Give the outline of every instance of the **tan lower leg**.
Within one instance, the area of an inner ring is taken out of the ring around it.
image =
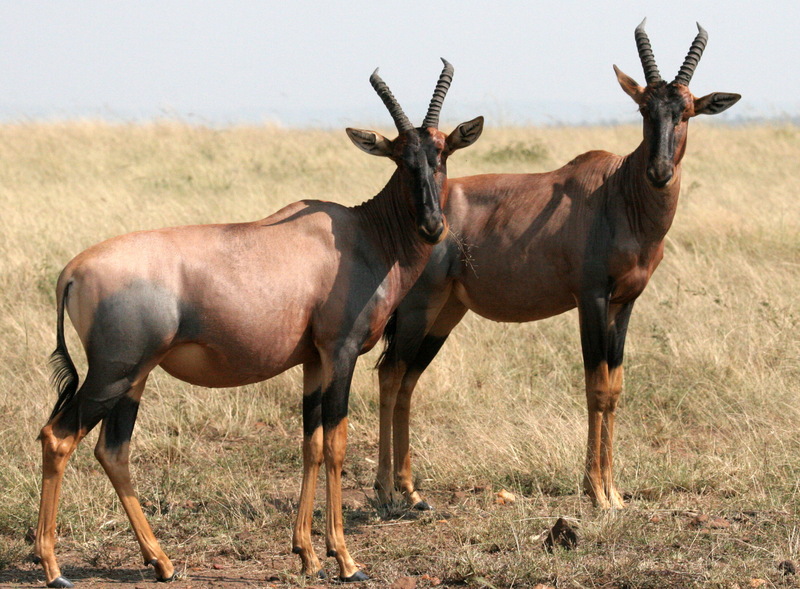
[[[292,552],[299,555],[303,565],[303,573],[310,576],[315,575],[323,568],[311,542],[311,523],[314,516],[314,497],[316,493],[319,468],[322,463],[322,428],[320,425],[311,436],[306,436],[303,440],[303,482],[300,492],[300,504],[297,511],[297,516],[292,537]]]
[[[407,504],[412,507],[423,501],[420,495],[414,488],[410,454],[410,437],[409,433],[411,397],[420,375],[416,373],[407,373],[403,379],[397,398],[395,407],[393,428],[394,434],[394,480],[395,488],[401,492]]]
[[[397,393],[405,368],[404,364],[398,362],[388,366],[381,366],[379,378],[380,382],[380,418],[378,463],[374,487],[380,504],[389,504],[395,501],[394,493],[395,487],[392,476],[392,441],[393,417],[395,408]]]
[[[341,491],[341,472],[346,450],[347,430],[348,420],[345,416],[335,427],[328,429],[324,432],[324,455],[326,467],[326,497],[327,501],[326,520],[326,544],[328,555],[336,557],[340,570],[340,577],[344,579],[352,576],[358,572],[358,568],[348,552],[344,538]]]
[[[129,467],[129,442],[125,442],[118,448],[110,450],[105,447],[105,440],[106,422],[103,422],[99,438],[95,450],[95,455],[109,478],[119,498],[128,517],[138,542],[146,565],[153,565],[158,578],[164,580],[171,579],[174,574],[174,568],[170,560],[162,550],[144,515],[135,491],[132,484]]]
[[[319,419],[319,409],[317,396],[321,390],[322,380],[322,367],[318,359],[304,364],[303,371],[304,414],[303,421],[304,434],[302,447],[303,461],[303,476],[298,511],[293,533],[293,552],[301,557],[302,572],[309,576],[316,576],[323,568],[313,548],[311,537],[314,501],[319,469],[323,459],[323,434]]]
[[[603,447],[602,438],[604,415],[609,399],[609,380],[608,367],[606,363],[601,363],[596,369],[585,372],[588,415],[588,430],[586,463],[584,481],[584,490],[592,499],[595,506],[607,509],[612,507],[606,494],[603,482],[603,470],[601,464],[601,457],[603,453]]]
[[[616,405],[621,392],[623,372],[622,366],[610,370],[609,376],[610,402],[608,407],[604,407],[601,437],[601,452],[600,461],[604,491],[610,503],[613,508],[624,508],[624,501],[615,486],[613,479],[613,443]]]
[[[66,433],[58,431],[57,424],[51,422],[42,429],[40,437],[42,444],[42,489],[34,552],[44,570],[48,584],[62,575],[55,556],[56,522],[61,485],[65,468],[69,458],[86,432],[82,430],[76,433]]]
[[[302,484],[298,512],[293,534],[293,552],[299,555],[302,562],[302,573],[311,576],[315,575],[323,568],[314,550],[311,539],[311,533],[316,485],[319,469],[323,459],[323,437],[322,428],[320,425],[311,436],[305,436],[303,443],[303,459],[304,463]]]
[[[586,463],[584,477],[584,490],[590,497],[595,507],[610,508],[603,489],[602,476],[602,471],[600,466],[601,444],[601,433],[603,416],[602,412],[594,411],[590,409],[588,419],[588,433]]]

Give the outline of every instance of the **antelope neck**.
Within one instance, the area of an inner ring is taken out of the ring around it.
[[[675,148],[673,179],[664,188],[655,188],[647,178],[646,172],[649,161],[649,147],[644,140],[635,151],[625,157],[620,169],[620,181],[617,189],[621,195],[629,225],[633,233],[638,237],[640,242],[657,242],[663,239],[670,227],[676,211],[681,182],[681,161],[685,148],[686,136],[685,131]]]
[[[384,188],[373,198],[353,208],[358,217],[363,231],[375,244],[384,260],[391,265],[397,264],[402,268],[419,268],[420,273],[433,247],[424,242],[419,235],[413,207],[408,195],[409,180],[403,177],[403,171],[398,169],[394,173]]]

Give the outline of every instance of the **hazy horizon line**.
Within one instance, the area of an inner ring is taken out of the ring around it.
[[[231,108],[145,107],[78,106],[57,108],[0,106],[0,124],[31,123],[53,123],[75,121],[96,121],[121,124],[175,121],[187,124],[214,128],[253,125],[271,125],[287,128],[306,128],[335,129],[350,126],[366,126],[380,128],[392,127],[385,111],[374,105],[357,105],[330,107],[322,109],[304,108],[277,110],[255,106],[239,106]],[[588,105],[579,103],[566,104],[541,101],[533,101],[523,104],[497,104],[488,106],[475,103],[451,107],[442,117],[442,128],[447,128],[480,115],[484,116],[488,124],[495,127],[612,126],[637,124],[642,120],[635,108],[621,109],[618,103]],[[800,123],[800,108],[794,105],[784,104],[756,110],[727,112],[713,119],[714,124],[737,125],[756,123]],[[415,112],[427,106],[413,104],[408,113],[413,122]],[[617,111],[613,117],[607,113]]]

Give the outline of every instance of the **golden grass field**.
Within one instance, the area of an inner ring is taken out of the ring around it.
[[[376,349],[361,360],[354,380],[346,477],[346,532],[350,550],[373,578],[365,587],[386,587],[400,577],[413,576],[418,586],[523,587],[798,587],[800,581],[779,569],[779,562],[800,560],[800,131],[789,125],[727,127],[692,122],[683,172],[682,196],[663,262],[633,311],[626,352],[626,384],[618,417],[615,473],[629,507],[613,514],[595,510],[581,492],[586,413],[576,313],[524,325],[496,324],[468,314],[416,388],[412,419],[412,450],[420,488],[437,510],[421,516],[376,508],[370,501],[378,436]],[[46,359],[55,345],[54,282],[69,258],[102,239],[134,230],[184,224],[254,220],[303,197],[355,204],[375,195],[394,169],[390,162],[358,152],[342,132],[264,127],[209,129],[172,122],[138,125],[72,122],[0,125],[0,569],[0,587],[42,586],[43,575],[28,559],[38,506],[40,450],[36,437],[55,400]],[[132,463],[135,482],[161,545],[187,577],[176,586],[289,587],[304,583],[289,540],[301,479],[301,380],[298,368],[265,383],[232,390],[205,390],[175,380],[157,369],[149,380],[133,442]],[[152,582],[113,489],[92,455],[94,432],[73,456],[64,481],[57,552],[65,575],[85,587],[143,587]],[[452,157],[449,175],[552,170],[589,148],[628,154],[641,140],[639,127],[489,129],[476,145]],[[561,516],[577,526],[580,542],[575,550],[543,551],[543,534]],[[514,505],[495,505],[493,494],[503,488],[517,495]],[[68,344],[81,372],[86,364],[72,329]],[[321,493],[314,533],[323,528]]]

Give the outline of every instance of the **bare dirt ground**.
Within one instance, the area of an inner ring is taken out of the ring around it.
[[[283,550],[265,551],[246,560],[223,554],[185,558],[187,544],[177,550],[173,563],[176,568],[176,577],[170,585],[178,589],[191,589],[207,587],[228,588],[269,588],[304,587],[311,589],[338,584],[334,577],[339,573],[334,559],[323,559],[327,579],[311,580],[299,575],[299,559],[290,552],[290,529],[286,529]],[[387,544],[386,540],[413,527],[424,528],[425,533],[440,537],[446,532],[444,528],[455,515],[450,510],[422,513],[401,508],[390,510],[375,508],[374,491],[359,488],[342,490],[347,519],[346,532],[355,555],[359,545],[377,547]],[[125,548],[110,545],[104,557],[107,562],[124,563],[119,566],[92,566],[79,551],[58,551],[59,564],[64,575],[78,587],[98,589],[140,589],[163,586],[155,581],[153,570],[147,566],[136,567],[135,547],[132,534]],[[0,588],[44,587],[45,580],[40,566],[30,561],[0,571]],[[389,577],[377,576],[358,587],[388,587],[395,583],[401,588],[417,587],[421,588],[453,584],[431,575],[424,574],[414,577],[396,574]],[[264,540],[251,532],[238,533],[234,532],[238,541],[261,544]],[[314,532],[318,555],[323,555],[321,527],[315,525]],[[274,501],[291,515],[291,499]],[[437,493],[430,496],[447,503],[446,497]],[[323,516],[318,510],[315,514],[315,522]],[[324,496],[318,492],[318,501],[324,501]],[[477,492],[485,493],[487,489],[480,487]],[[457,580],[456,585],[464,585],[464,580]]]
[[[590,508],[588,499],[575,496],[551,499],[545,508],[539,498],[519,496],[504,505],[494,490],[484,485],[455,491],[434,491],[425,494],[438,509],[426,513],[375,507],[372,491],[349,488],[344,493],[346,532],[350,549],[372,578],[358,588],[425,589],[431,587],[466,587],[496,589],[503,587],[590,587],[621,589],[649,587],[798,588],[794,561],[771,558],[761,547],[788,531],[789,535],[797,534],[797,520],[788,512],[730,512],[717,515],[703,511],[706,500],[674,495],[685,509],[659,509],[644,497],[627,497],[628,507],[622,512],[604,513]],[[310,580],[298,575],[299,561],[290,551],[290,528],[234,533],[234,543],[254,546],[252,553],[233,555],[231,549],[202,554],[191,537],[177,546],[163,542],[179,573],[171,586],[177,589],[219,588],[224,589],[305,587],[311,589],[337,585],[335,559],[323,559],[327,580]],[[92,565],[85,549],[57,551],[62,571],[76,586],[95,589],[142,589],[159,587],[150,568],[138,565],[139,557],[132,535],[107,545],[103,566]],[[0,588],[44,587],[41,568],[28,561],[0,571]],[[578,538],[575,547],[547,549],[547,532],[555,521],[554,513],[565,513]],[[316,511],[314,535],[318,555],[324,555],[322,536],[323,520]],[[515,569],[528,571],[524,578],[515,579]],[[728,581],[714,578],[716,568]]]

